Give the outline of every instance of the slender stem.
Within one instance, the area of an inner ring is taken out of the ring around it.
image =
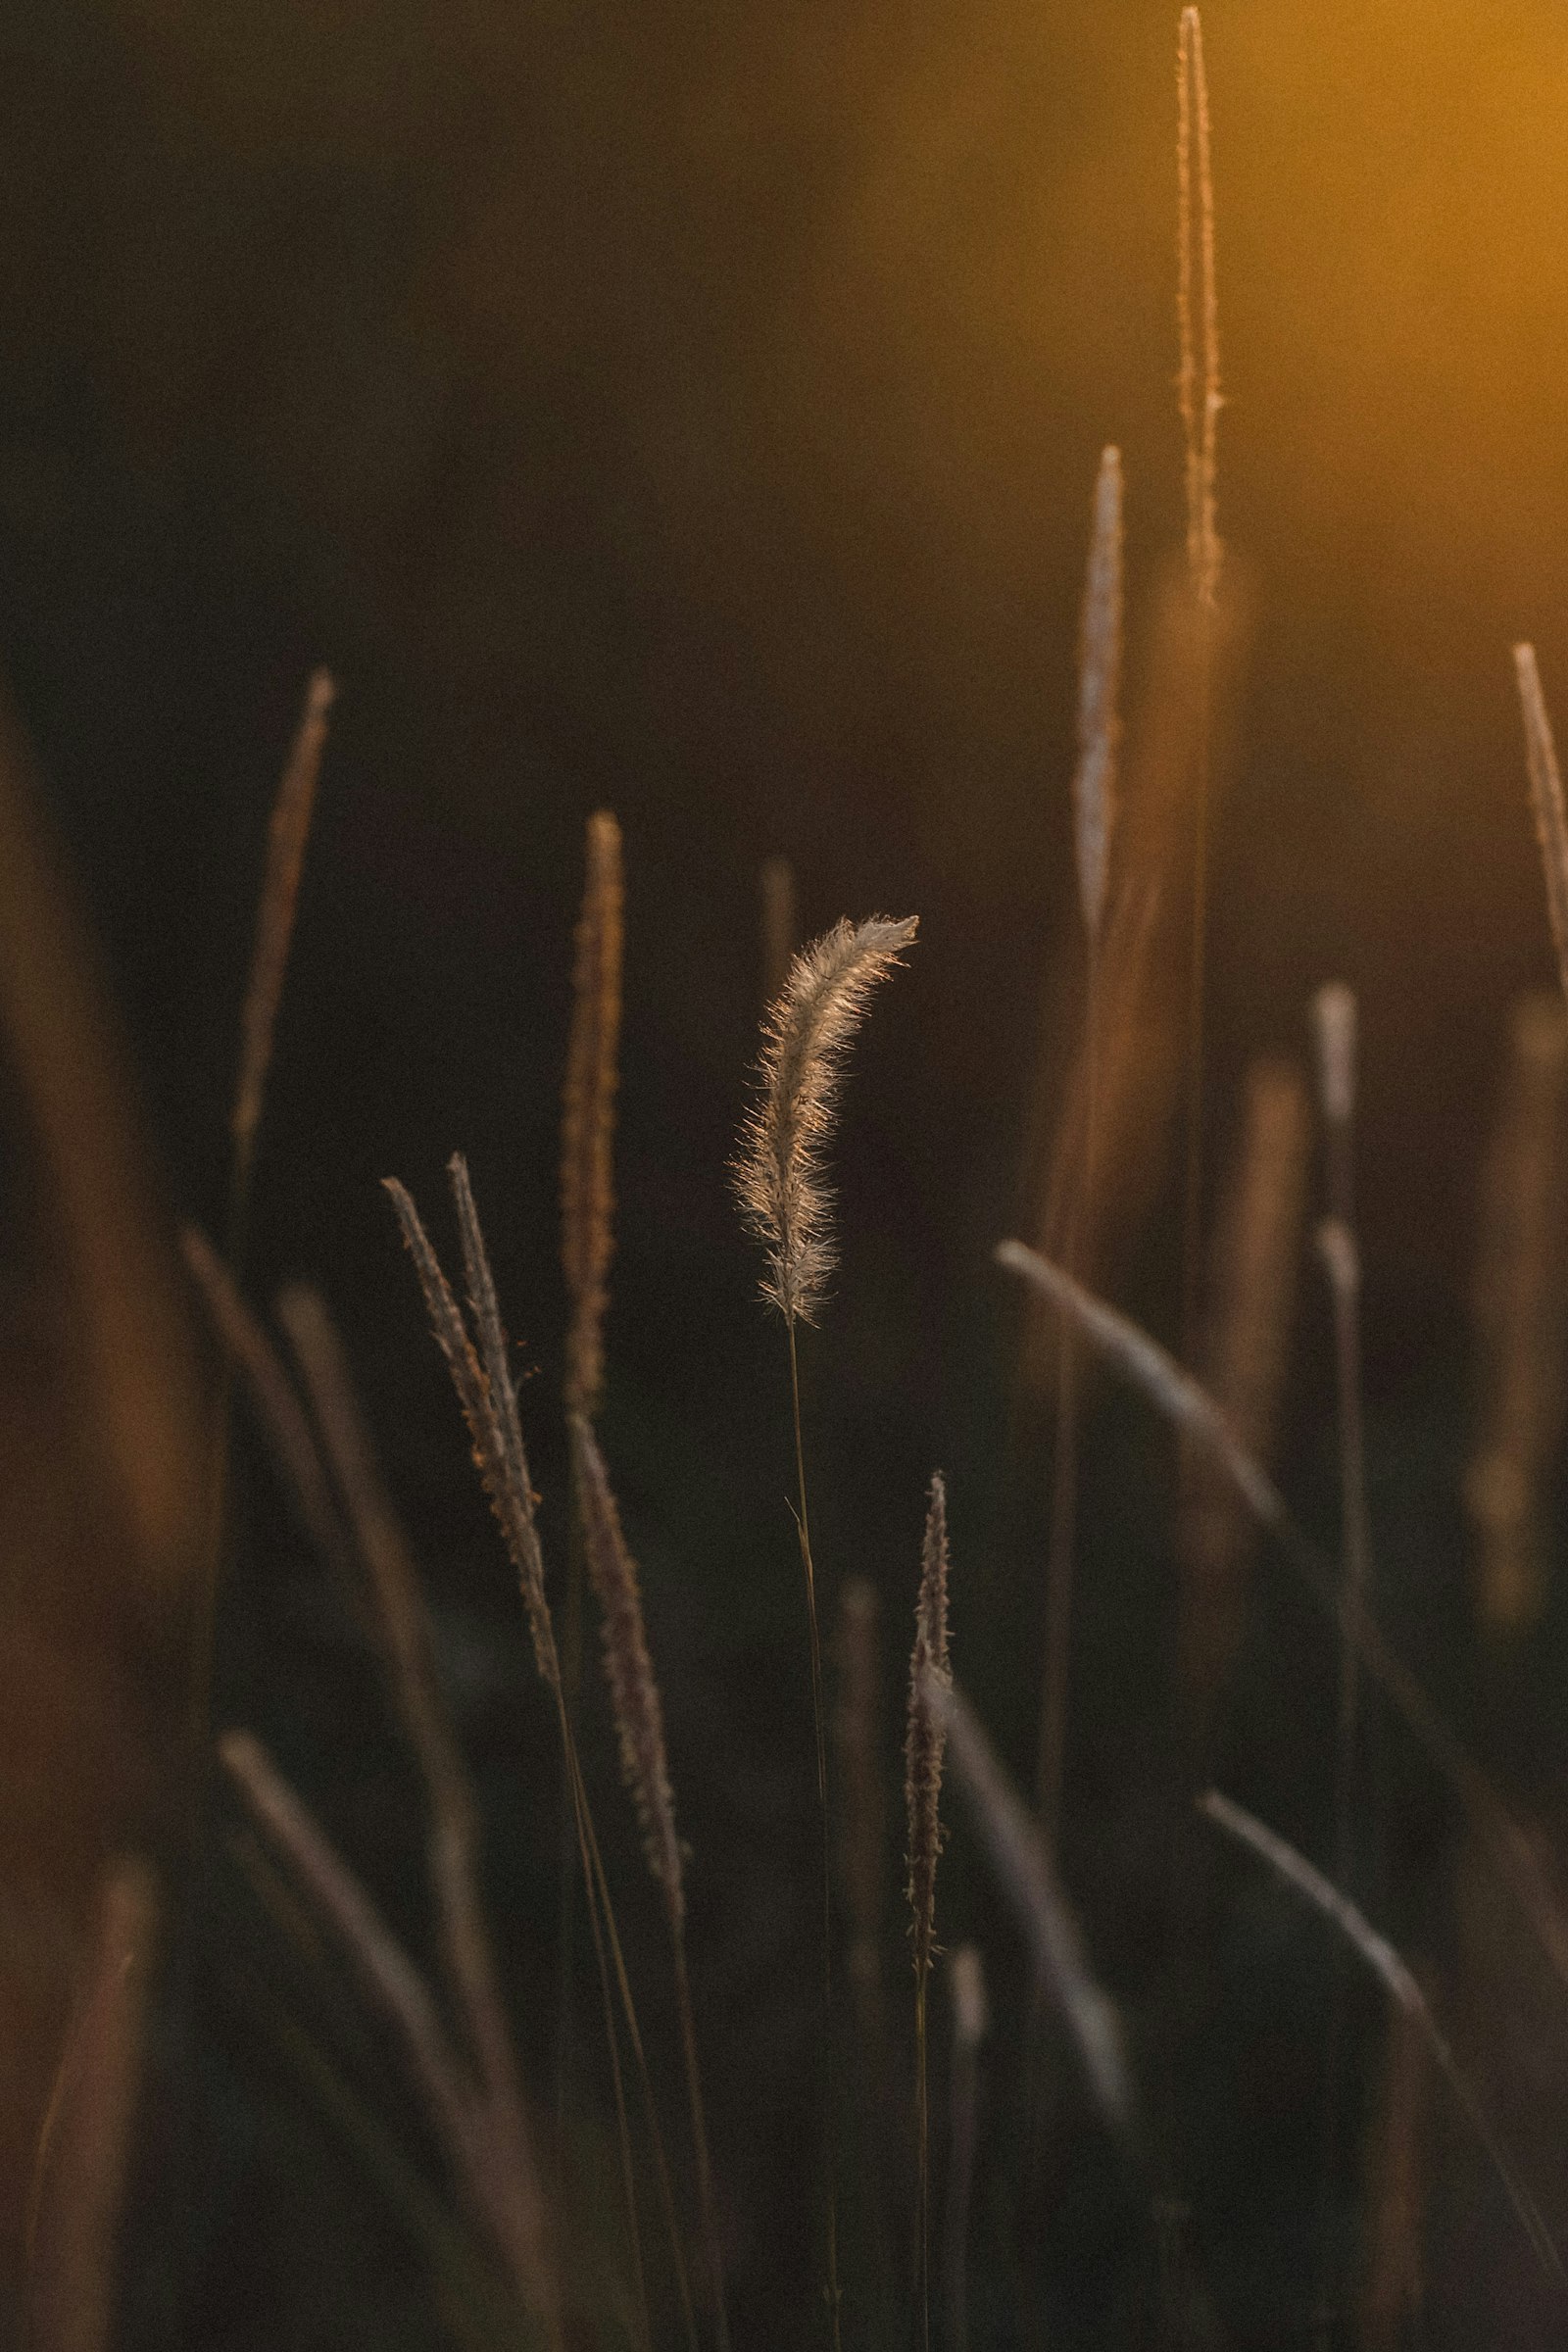
[[[1042,1696],[1037,1788],[1042,1836],[1054,1859],[1058,1839],[1065,1746],[1078,1493],[1079,1402],[1078,1335],[1068,1318],[1059,1323],[1056,1426],[1046,1594],[1046,1659]],[[1091,932],[1088,949],[1084,1051],[1084,1115],[1081,1148],[1071,1193],[1071,1208],[1063,1243],[1063,1264],[1076,1280],[1092,1192],[1097,1114],[1099,956],[1097,936]]]
[[[927,1970],[923,1965],[917,1969],[915,2021],[918,2163],[918,2213],[921,2344],[922,2352],[929,2352],[930,2341],[929,2283],[929,2139],[927,2039]]]
[[[831,2046],[833,2017],[831,1937],[832,1922],[830,1827],[820,1648],[807,1492],[795,1317],[787,1319],[798,1498],[797,1522],[808,1602],[814,1733],[821,1830],[823,1915],[822,1959],[822,2120],[826,2168],[826,2238],[827,2289],[834,2352],[840,2352],[841,2334],[837,2236],[837,2206],[834,2151]]]
[[[1352,1890],[1352,1820],[1359,1705],[1359,1642],[1368,1601],[1371,1546],[1365,1477],[1365,1453],[1360,1356],[1359,1282],[1352,1217],[1353,1200],[1348,1121],[1338,1120],[1330,1127],[1330,1186],[1333,1243],[1324,1252],[1328,1264],[1334,1325],[1341,1484],[1344,1628],[1342,1641],[1335,1779],[1335,1876],[1340,1887]],[[1331,2216],[1338,2158],[1348,1959],[1343,1951],[1336,1954],[1326,2045],[1322,2162],[1322,2303],[1327,2306],[1332,2247]]]
[[[968,2352],[967,2273],[967,2246],[975,2153],[978,2069],[974,2044],[965,2035],[956,2035],[953,2056],[952,2104],[952,2134],[949,2171],[946,2255],[947,2326],[948,2352]]]
[[[595,1949],[600,1956],[600,1976],[604,1977],[604,1951],[613,1967],[625,2028],[649,2118],[649,2137],[654,2144],[654,2177],[659,2184],[659,2208],[670,2239],[670,2255],[689,2347],[696,2352],[696,2313],[691,2305],[691,2285],[682,2249],[667,2156],[654,2097],[654,2082],[632,1994],[632,1982],[625,1972],[625,1959],[600,1847],[575,1744],[562,1706],[573,1805],[583,1867],[583,1890],[588,1897],[588,1916],[595,1930]]]
[[[721,2251],[716,2220],[711,2168],[682,1924],[671,1906],[669,1917],[678,2010],[698,2180],[699,2194],[714,2316],[717,2352],[729,2352],[730,2340]]]

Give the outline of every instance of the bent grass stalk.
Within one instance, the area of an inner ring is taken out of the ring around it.
[[[538,2170],[526,2124],[515,2060],[479,1893],[479,1826],[472,1793],[442,1696],[417,1569],[382,1478],[339,1336],[318,1294],[295,1285],[278,1301],[278,1315],[296,1355],[370,1584],[373,1621],[393,1701],[423,1781],[429,1812],[428,1874],[440,1923],[441,1950],[450,1992],[464,2026],[486,2102],[486,2121],[500,2168],[526,2183],[525,2201],[539,2202]]]
[[[343,1861],[259,1741],[249,1733],[229,1732],[220,1741],[220,1758],[264,1838],[287,1862],[359,1976],[363,1988],[391,2033],[452,2171],[501,2255],[527,2307],[537,2312],[553,2346],[563,2343],[560,2294],[537,2181],[509,2180],[498,2165],[485,2110],[447,2035],[425,1984],[356,1876]]]
[[[1452,1734],[1421,1685],[1390,1645],[1369,1610],[1349,1611],[1333,1564],[1297,1523],[1271,1480],[1245,1448],[1215,1402],[1151,1336],[1020,1242],[999,1244],[996,1260],[1070,1315],[1098,1352],[1224,1471],[1301,1587],[1341,1634],[1354,1643],[1362,1668],[1379,1687],[1455,1798],[1495,1873],[1510,1889],[1556,1978],[1568,1989],[1568,1926],[1533,1847],[1462,1742]]]
[[[1131,2131],[1134,2113],[1133,2091],[1115,2009],[1090,1971],[1077,1924],[1059,1886],[1039,1830],[999,1760],[976,1715],[956,1684],[927,1673],[931,1709],[947,1732],[955,1770],[967,1796],[999,1884],[1016,1913],[1035,1963],[1039,1983],[1058,2008],[1077,2050],[1094,2101],[1108,2128],[1123,2134]]]
[[[783,990],[765,1017],[759,1099],[744,1120],[734,1179],[744,1221],[765,1250],[762,1297],[784,1316],[787,1334],[797,1492],[797,1528],[807,1598],[822,1867],[822,2113],[827,2182],[825,2226],[827,2289],[833,2342],[840,2343],[836,2169],[832,2128],[832,1863],[821,1658],[803,1436],[797,1324],[815,1320],[835,1259],[825,1155],[833,1131],[846,1053],[877,981],[896,965],[917,931],[917,920],[871,917],[857,926],[844,919],[794,958]]]
[[[1252,1851],[1337,1929],[1348,1944],[1383,1984],[1397,2007],[1421,2032],[1432,2054],[1494,2167],[1543,2269],[1560,2290],[1568,2292],[1568,2274],[1539,2208],[1436,2021],[1416,1978],[1392,1944],[1372,1928],[1355,1904],[1282,1838],[1229,1798],[1212,1788],[1199,1798],[1199,1809],[1221,1830]]]

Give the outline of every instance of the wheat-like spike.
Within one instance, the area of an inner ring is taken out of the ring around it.
[[[316,669],[309,682],[301,721],[279,785],[270,819],[266,873],[241,1025],[241,1052],[229,1129],[240,1153],[249,1154],[260,1122],[318,777],[336,687],[327,670]]]
[[[1219,1791],[1210,1789],[1198,1798],[1199,1809],[1220,1829],[1263,1859],[1275,1873],[1330,1921],[1383,1984],[1398,2007],[1420,2028],[1440,2067],[1486,2149],[1544,2270],[1561,2286],[1568,2286],[1562,2260],[1538,2206],[1483,2111],[1431,2009],[1415,1976],[1391,1942],[1374,1929],[1348,1897],[1274,1831]]]
[[[1178,251],[1179,404],[1186,445],[1187,540],[1190,572],[1200,606],[1211,610],[1217,598],[1221,559],[1215,513],[1217,424],[1221,407],[1209,108],[1200,11],[1192,5],[1182,10],[1178,40]]]
[[[1531,797],[1543,861],[1549,915],[1564,992],[1568,997],[1568,813],[1550,721],[1541,684],[1534,645],[1523,643],[1514,646],[1513,653],[1525,733]]]
[[[585,887],[577,928],[572,1011],[563,1102],[561,1193],[563,1264],[572,1310],[566,1349],[565,1393],[568,1411],[594,1412],[600,1399],[604,1368],[603,1327],[608,1300],[608,1275],[613,1249],[612,1147],[621,1000],[623,885],[620,830],[613,815],[602,809],[587,820]]]
[[[1077,734],[1079,755],[1074,783],[1076,859],[1081,912],[1091,944],[1098,944],[1102,925],[1108,878],[1110,841],[1115,819],[1117,769],[1121,733],[1119,698],[1123,630],[1123,488],[1119,449],[1109,445],[1102,451],[1094,501],[1092,534],[1081,619]]]
[[[949,1734],[956,1772],[965,1788],[1000,1884],[1018,1914],[1042,1983],[1058,2007],[1078,2048],[1088,2082],[1103,2116],[1114,2128],[1125,2128],[1131,2119],[1134,2101],[1115,2009],[1090,1972],[1077,1925],[1054,1876],[1039,1831],[1016,1792],[972,1709],[955,1683],[928,1676],[933,1709]]]
[[[662,1889],[673,1926],[683,1922],[685,1905],[681,1847],[676,1829],[661,1696],[649,1648],[637,1569],[624,1541],[616,1505],[599,1445],[587,1416],[579,1411],[570,1417],[569,1432],[580,1499],[586,1565],[603,1616],[603,1656],[616,1730],[623,1778],[636,1807],[650,1870]]]
[[[933,1954],[935,1878],[943,1838],[939,1814],[945,1736],[929,1695],[935,1683],[951,1681],[948,1610],[950,1569],[944,1479],[939,1471],[931,1477],[911,1660],[906,1745],[906,1799],[907,1822],[907,1896],[910,1903],[914,1968],[918,1981],[928,1977]]]
[[[486,1371],[475,1352],[456,1299],[409,1194],[396,1179],[384,1179],[384,1188],[390,1196],[417,1274],[434,1336],[446,1361],[469,1434],[474,1459],[519,1581],[538,1671],[552,1691],[560,1689],[560,1665],[544,1580],[543,1557],[535,1520],[533,1493],[524,1464],[518,1474],[512,1431],[504,1427]]]
[[[734,1178],[745,1221],[766,1249],[768,1269],[761,1290],[791,1325],[815,1319],[834,1261],[830,1192],[823,1169],[847,1050],[876,981],[891,969],[916,935],[917,920],[872,917],[856,926],[845,919],[795,957],[784,989],[767,1014],[760,1071],[760,1099],[745,1118]]]

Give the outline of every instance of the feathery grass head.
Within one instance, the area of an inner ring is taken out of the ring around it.
[[[1099,940],[1105,904],[1121,725],[1118,706],[1123,633],[1122,478],[1119,449],[1108,445],[1102,452],[1094,500],[1092,535],[1081,620],[1078,717],[1079,756],[1074,784],[1076,850],[1080,905],[1091,943]]]
[[[603,1617],[603,1655],[617,1736],[623,1779],[634,1800],[650,1870],[662,1891],[672,1922],[678,1926],[684,1915],[682,1857],[676,1831],[661,1698],[648,1645],[637,1569],[625,1543],[603,1456],[587,1415],[579,1411],[570,1415],[569,1430],[580,1503],[585,1560]]]
[[[834,1261],[830,1192],[822,1166],[833,1125],[845,1055],[875,983],[893,967],[916,934],[917,920],[872,917],[855,926],[845,919],[795,957],[784,988],[767,1015],[760,1070],[760,1098],[745,1119],[734,1179],[744,1217],[768,1253],[762,1294],[791,1323],[815,1319]]]
[[[561,1190],[563,1261],[572,1310],[567,1342],[565,1384],[568,1410],[592,1413],[598,1404],[603,1379],[603,1325],[608,1299],[608,1274],[613,1248],[612,1146],[621,999],[623,891],[620,831],[613,814],[601,810],[588,819],[584,891],[576,935],[573,1006],[563,1102]]]
[[[946,1733],[932,1700],[933,1687],[951,1684],[948,1615],[949,1562],[944,1481],[939,1471],[931,1480],[911,1658],[906,1751],[906,1794],[907,1817],[908,1900],[911,1908],[914,1969],[919,1982],[928,1975],[933,1954],[935,1876],[943,1838],[939,1809]]]

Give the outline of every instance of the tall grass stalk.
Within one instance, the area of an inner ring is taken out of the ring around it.
[[[1501,1102],[1483,1169],[1472,1314],[1477,1373],[1476,1429],[1464,1485],[1465,1505],[1477,1542],[1476,1603],[1483,1631],[1494,1641],[1512,1642],[1540,1621],[1547,1602],[1546,1489],[1561,1438],[1568,1384],[1568,1017],[1557,990],[1523,995],[1512,1008]]]
[[[1348,1946],[1383,1984],[1394,2002],[1418,2029],[1497,2175],[1544,2271],[1562,2293],[1568,2293],[1568,2274],[1538,2205],[1438,2025],[1415,1975],[1389,1941],[1373,1929],[1355,1905],[1283,1838],[1228,1797],[1211,1788],[1200,1798],[1200,1810],[1220,1829],[1252,1851],[1337,1929]]]
[[[1116,801],[1117,766],[1121,730],[1119,690],[1123,633],[1123,491],[1119,450],[1104,448],[1098,474],[1080,629],[1077,765],[1074,780],[1075,845],[1079,903],[1086,947],[1084,1042],[1085,1101],[1082,1140],[1064,1247],[1067,1264],[1076,1272],[1094,1189],[1100,1013],[1100,965]],[[1044,1834],[1054,1848],[1058,1831],[1067,1713],[1077,1504],[1079,1417],[1075,1336],[1065,1323],[1058,1332],[1055,1455],[1046,1587],[1046,1655],[1041,1706],[1038,1791]]]
[[[828,2300],[833,2343],[840,2343],[836,2166],[833,2129],[832,1857],[821,1657],[803,1432],[797,1325],[816,1318],[836,1256],[825,1159],[834,1127],[845,1057],[874,987],[898,962],[917,931],[917,918],[871,918],[857,926],[844,919],[794,958],[783,990],[765,1016],[757,1102],[746,1116],[734,1174],[743,1219],[765,1250],[762,1298],[783,1315],[787,1336],[797,1494],[796,1520],[807,1600],[816,1775],[821,1828],[822,1941],[822,2118],[826,2179],[825,2244]]]
[[[567,1412],[596,1413],[603,1389],[608,1278],[613,1251],[613,1136],[622,997],[624,880],[620,830],[612,813],[601,809],[586,820],[583,891],[575,936],[571,1012],[562,1098],[560,1197],[562,1263],[569,1307],[563,1386]],[[570,1795],[564,1791],[561,1830],[556,2072],[558,2143],[564,2163],[572,2045],[572,1998],[576,1937],[575,1898],[579,1861]],[[581,1506],[572,1455],[573,1504],[567,1540],[567,1572],[562,1662],[565,1712],[575,1725],[583,1649],[584,1577]]]
[[[1188,5],[1179,21],[1177,73],[1178,259],[1178,401],[1185,445],[1188,569],[1197,621],[1198,711],[1192,849],[1192,907],[1188,1019],[1188,1080],[1183,1256],[1183,1333],[1190,1353],[1196,1332],[1201,1256],[1205,1036],[1204,1011],[1210,804],[1214,626],[1222,555],[1216,524],[1217,427],[1221,406],[1209,102],[1200,11]]]
[[[932,1693],[951,1685],[949,1588],[950,1569],[944,1481],[940,1472],[932,1476],[926,1519],[910,1666],[906,1743],[906,1795],[908,1882],[915,1992],[918,2260],[921,2344],[929,2346],[929,2135],[927,2016],[928,1987],[934,1950],[936,1870],[943,1841],[940,1803],[946,1733]]]
[[[611,1988],[611,1965],[647,2106],[660,2193],[690,2341],[697,2341],[684,2255],[646,2057],[564,1697],[559,1652],[546,1592],[532,1488],[499,1307],[464,1161],[455,1154],[450,1170],[478,1350],[409,1195],[395,1179],[384,1180],[417,1274],[433,1334],[444,1356],[471,1441],[477,1467],[518,1580],[538,1670],[554,1702],[571,1804],[585,1897],[594,1936],[615,2105],[624,2195],[644,2336],[651,2337],[630,2139]]]
[[[1272,1455],[1294,1320],[1311,1122],[1305,1084],[1296,1064],[1272,1055],[1256,1058],[1247,1074],[1241,1135],[1215,1209],[1200,1358],[1203,1381],[1248,1451],[1266,1466]],[[1246,1608],[1246,1581],[1256,1531],[1229,1483],[1207,1460],[1189,1464],[1179,1533],[1182,1572],[1180,1672],[1195,1746],[1201,1751],[1241,1640]]]
[[[1312,1000],[1311,1016],[1326,1151],[1328,1211],[1316,1230],[1317,1250],[1328,1279],[1334,1330],[1341,1489],[1342,1584],[1347,1622],[1341,1647],[1335,1756],[1335,1875],[1342,1887],[1352,1882],[1352,1829],[1359,1701],[1359,1653],[1355,1633],[1369,1603],[1371,1542],[1366,1488],[1360,1324],[1361,1267],[1354,1218],[1353,1144],[1357,1070],[1357,1004],[1344,983],[1329,983]],[[1332,2202],[1337,2156],[1346,1991],[1343,1969],[1337,1969],[1331,1997],[1325,2067],[1322,2182],[1325,2272],[1330,2258]]]
[[[711,2307],[719,2352],[728,2352],[729,2336],[723,2269],[686,1951],[683,1851],[677,1833],[665,1745],[662,1701],[648,1644],[637,1569],[622,1535],[618,1511],[598,1443],[586,1414],[573,1414],[570,1427],[587,1567],[602,1610],[604,1659],[620,1747],[622,1774],[636,1805],[649,1866],[662,1895],[670,1941]]]

